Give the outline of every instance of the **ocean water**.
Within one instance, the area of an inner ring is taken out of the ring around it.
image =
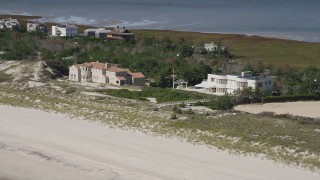
[[[103,27],[122,25],[132,29],[164,29],[186,31],[208,32],[231,33],[279,37],[314,42],[320,42],[320,0],[67,0],[0,0],[0,13],[24,14],[29,15],[40,15],[44,17],[43,21],[53,21],[63,23],[70,22],[82,24],[88,24]]]

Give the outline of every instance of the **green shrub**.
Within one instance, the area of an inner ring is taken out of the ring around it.
[[[67,88],[65,93],[68,94],[72,94],[76,92],[78,90],[74,87],[69,87],[71,88]]]
[[[189,108],[190,109],[188,109],[184,112],[187,114],[194,114],[194,111],[193,110]]]
[[[225,110],[232,109],[234,106],[234,104],[232,100],[232,97],[228,95],[223,95],[225,96],[220,96],[208,103],[207,106],[209,106],[211,109],[216,110]]]
[[[179,105],[180,108],[185,108],[186,106],[186,104],[184,103],[180,104]]]
[[[182,111],[178,106],[174,106],[173,108],[173,112],[179,114],[183,113],[182,112]]]
[[[182,101],[196,99],[204,99],[209,97],[213,97],[210,95],[202,94],[194,92],[190,92],[179,90],[166,89],[150,87],[146,87],[141,91],[130,91],[126,89],[114,90],[97,90],[98,92],[105,93],[112,96],[130,99],[134,99],[141,100],[145,101],[147,97],[152,97],[156,98],[158,103],[169,102]]]
[[[176,114],[172,114],[173,115],[169,118],[174,120],[175,119],[177,119],[177,118]]]

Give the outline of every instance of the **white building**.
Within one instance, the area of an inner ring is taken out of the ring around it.
[[[47,32],[47,28],[44,23],[39,22],[37,21],[38,22],[33,22],[27,23],[27,31],[30,32],[40,31],[43,32]]]
[[[241,75],[226,75],[208,74],[208,75],[207,79],[202,82],[202,83],[195,86],[198,89],[204,89],[204,91],[214,93],[212,94],[219,95],[223,95],[227,93],[233,93],[235,90],[247,88],[251,87],[254,90],[258,88],[261,90],[265,90],[272,91],[273,89],[273,77],[271,76],[253,76],[250,71],[246,72],[242,72]]]
[[[79,35],[78,30],[79,29],[78,26],[73,25],[69,24],[65,25],[62,25],[52,26],[52,36],[68,36],[70,37],[77,36]]]
[[[14,29],[18,29],[20,26],[20,24],[17,19],[7,18],[9,19],[4,19],[0,20],[0,29],[10,29],[10,30]]]
[[[104,63],[94,62],[86,63],[88,62],[81,64],[76,64],[70,67],[69,70],[69,80],[71,81],[84,82],[92,82],[104,84],[109,84],[119,86],[127,84],[130,85],[140,86],[144,86],[145,84],[145,77],[142,73],[138,72],[133,73],[129,69],[125,68],[121,68],[117,67],[117,65],[109,63]]]
[[[107,30],[103,28],[100,28],[96,29],[87,29],[84,31],[84,35],[87,36],[92,36],[98,38],[103,38],[107,37],[107,34],[111,32],[111,30]]]
[[[208,44],[204,44],[204,47],[207,51],[212,52],[218,50],[218,44],[214,43],[206,43]],[[222,50],[225,50],[225,47],[221,47]]]

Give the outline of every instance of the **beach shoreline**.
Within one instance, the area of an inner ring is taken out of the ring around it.
[[[235,36],[254,37],[258,37],[268,39],[286,40],[302,42],[311,43],[320,43],[320,41],[307,41],[302,37],[289,36],[289,35],[285,36],[277,35],[269,34],[271,35],[264,35],[257,33],[233,33],[218,31],[201,31],[179,30],[170,29],[152,28],[133,28],[130,30],[137,31],[156,31],[160,32],[165,31],[170,31],[179,33],[193,33],[217,35],[228,35]],[[81,30],[83,30],[87,28],[99,28],[103,27],[109,29],[110,29],[116,26],[126,26],[125,21],[119,20],[105,20],[104,22],[108,22],[109,26],[107,26],[100,24],[100,27],[98,24],[82,23],[78,23],[71,21],[69,22],[79,26]],[[17,19],[21,21],[23,25],[26,25],[26,23],[36,21],[34,20],[38,20],[42,21],[44,16],[38,15],[27,15],[24,13],[22,14],[0,14],[0,19],[12,17]],[[49,26],[53,25],[62,24],[64,23],[57,21],[43,21],[45,23],[49,25]],[[98,22],[102,23],[103,21],[99,20],[95,21]],[[130,24],[129,27],[127,28],[130,28]]]
[[[186,143],[173,138],[155,137],[140,132],[128,131],[111,128],[100,123],[83,120],[71,119],[62,114],[49,113],[38,110],[0,105],[0,158],[7,160],[0,162],[0,178],[19,179],[23,178],[42,179],[68,179],[72,178],[83,179],[91,178],[98,179],[112,178],[127,179],[231,179],[299,179],[306,178],[311,180],[320,178],[319,173],[294,167],[285,166],[269,160],[263,160],[257,157],[229,155],[227,151],[218,151],[205,146]]]

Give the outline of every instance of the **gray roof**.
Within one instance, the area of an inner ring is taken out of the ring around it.
[[[78,26],[71,24],[68,24],[64,25],[57,25],[57,27],[66,28],[74,28],[78,29]]]

